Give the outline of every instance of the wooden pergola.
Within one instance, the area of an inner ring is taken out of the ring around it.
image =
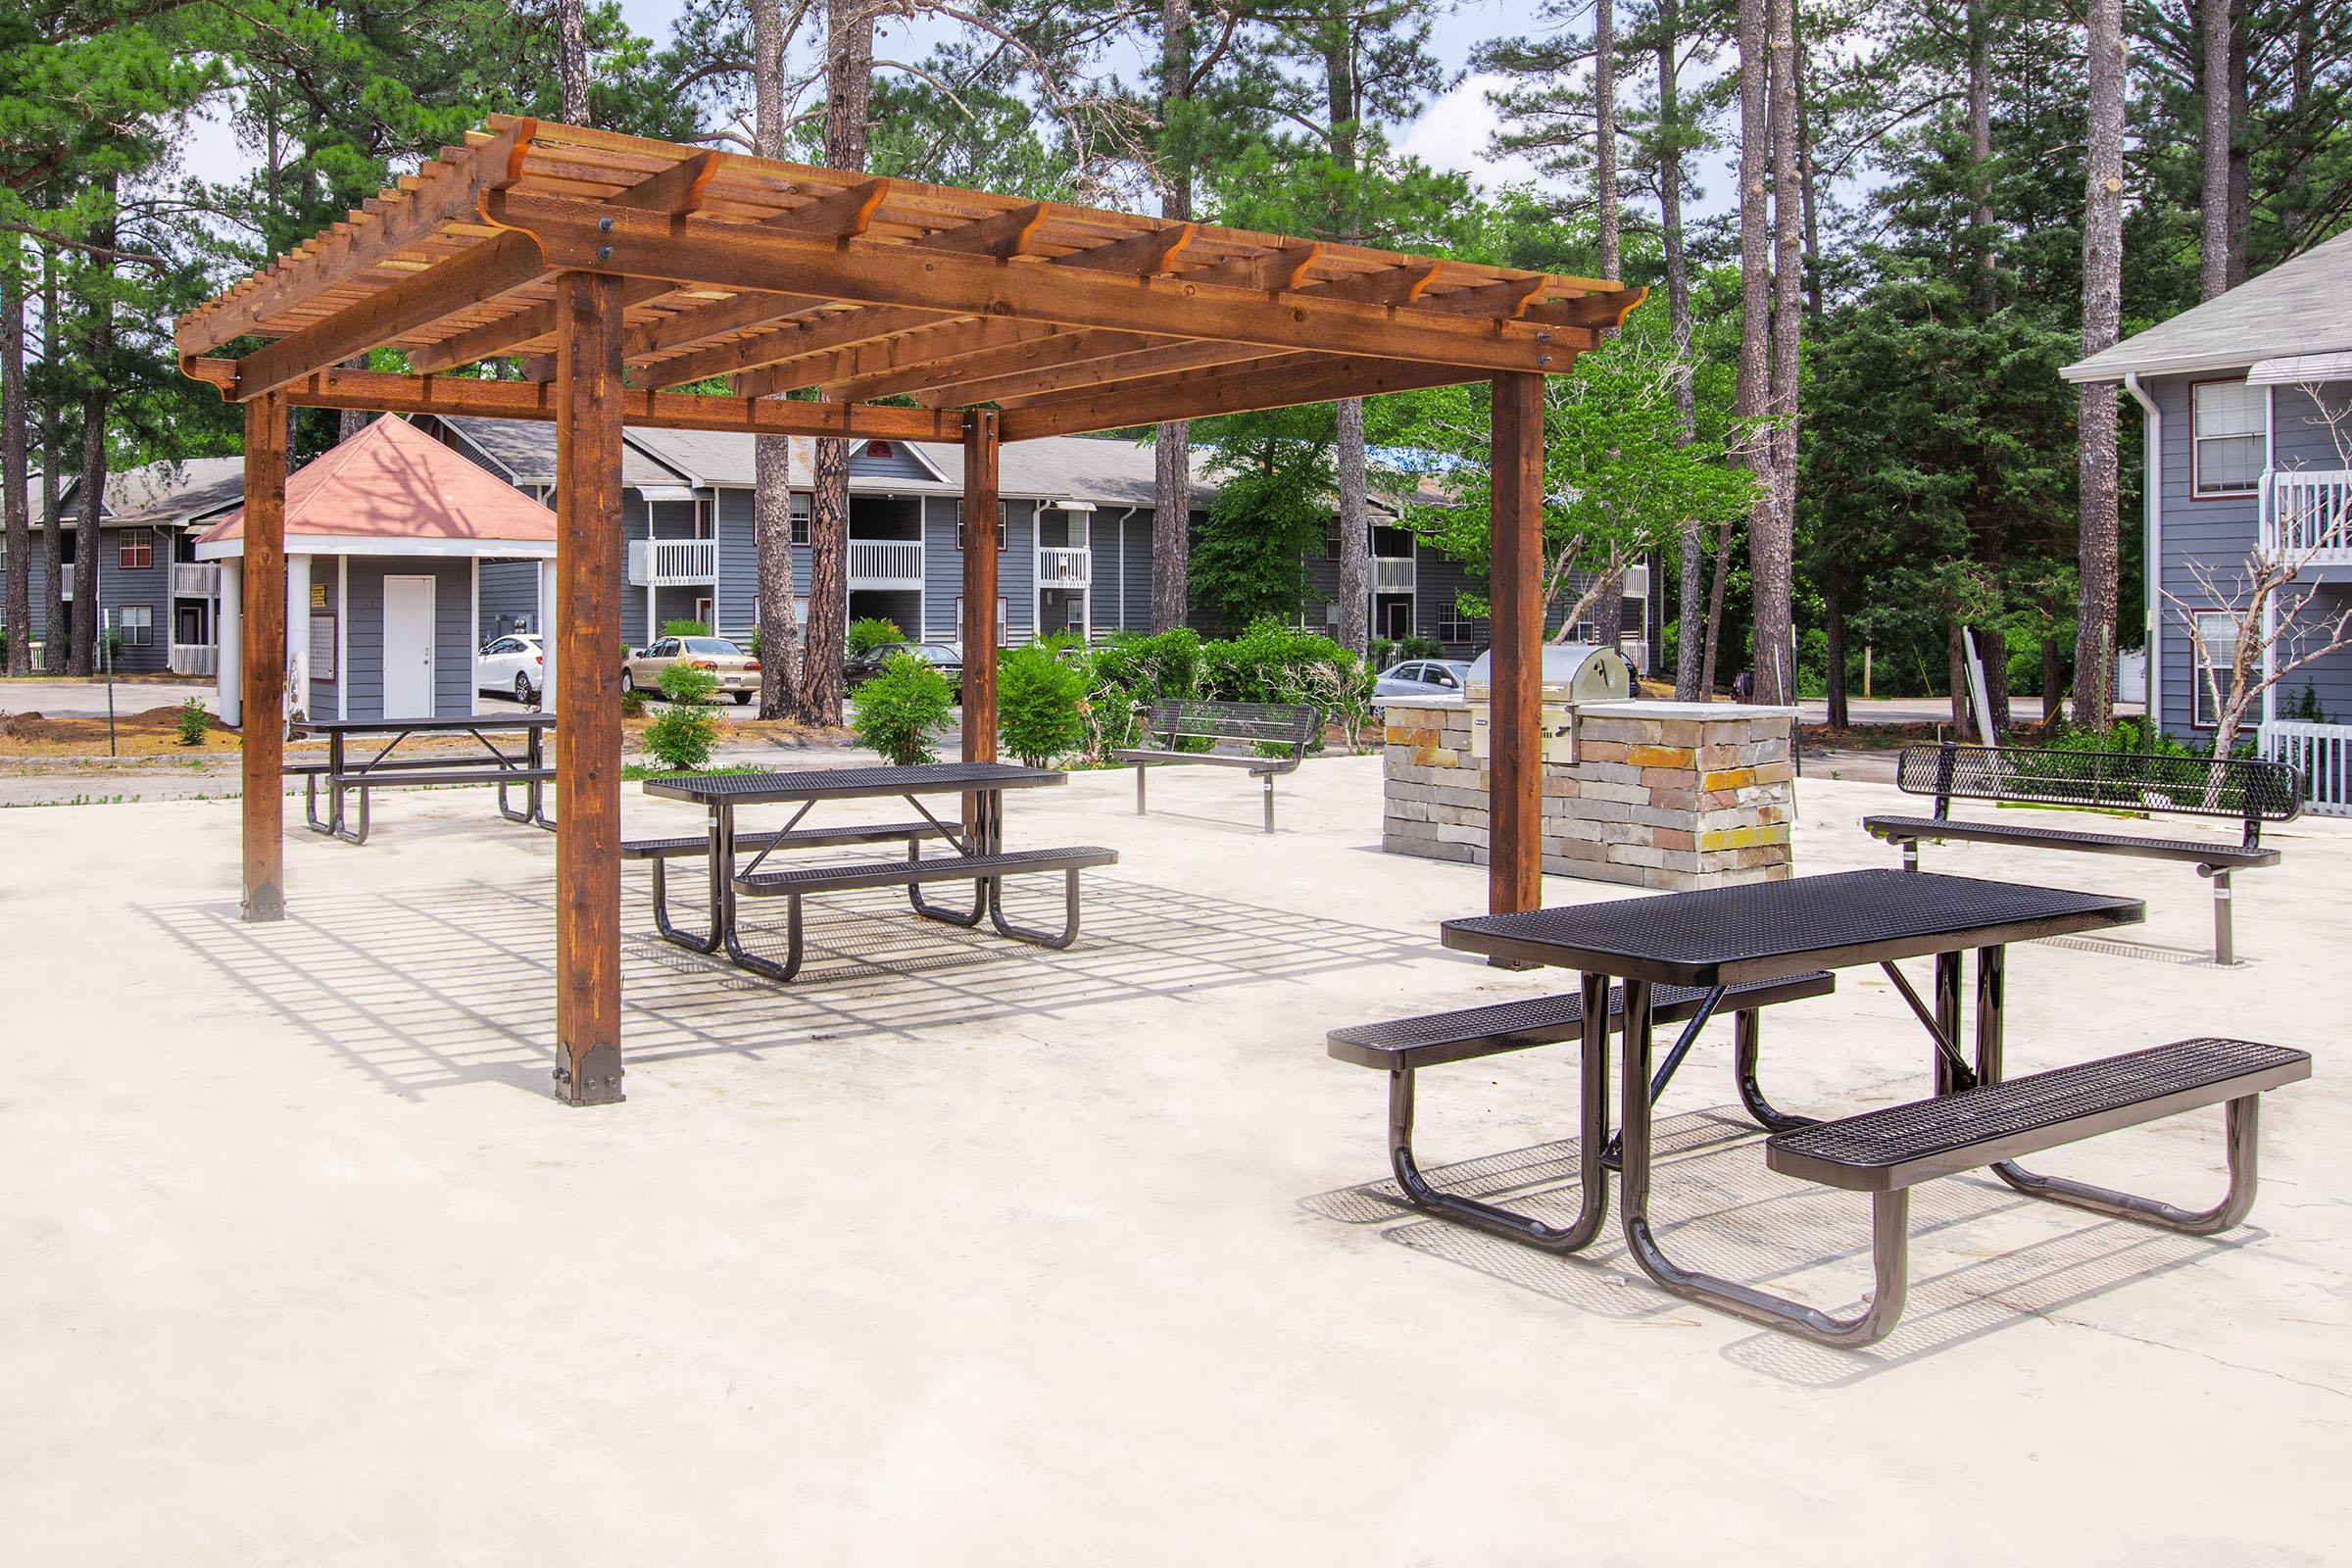
[[[554,420],[558,433],[559,577],[550,674],[557,697],[559,1081],[573,1104],[620,1100],[620,462],[623,425],[962,443],[968,516],[996,511],[1000,443],[1489,379],[1494,383],[1493,698],[1490,905],[1500,912],[1539,903],[1542,388],[1642,297],[1618,285],[876,178],[529,120],[499,118],[348,218],[176,322],[183,370],[245,407],[244,911],[252,921],[283,917],[281,786],[284,653],[286,411],[291,406]],[[995,551],[965,549],[963,758],[993,760],[996,746]],[[405,350],[411,374],[336,368],[379,346]],[[519,359],[520,380],[451,373],[492,357]],[[725,377],[728,395],[662,391]]]

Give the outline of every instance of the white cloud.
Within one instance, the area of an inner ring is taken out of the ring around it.
[[[1491,151],[1492,140],[1501,122],[1486,94],[1507,79],[1492,73],[1475,73],[1464,76],[1405,127],[1396,143],[1399,152],[1438,169],[1467,173],[1485,189],[1537,180],[1535,167],[1523,155],[1494,156]]]

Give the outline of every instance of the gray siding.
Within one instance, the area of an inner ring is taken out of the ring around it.
[[[323,590],[324,607],[318,606],[316,591],[312,612],[315,625],[318,616],[325,615],[340,617],[343,612],[340,578],[341,559],[332,557],[315,557],[311,563],[313,590]],[[306,710],[313,717],[329,718],[339,716],[336,705],[340,670],[327,662],[314,661],[311,669],[312,676]],[[338,618],[337,633],[344,630]]]
[[[2191,723],[2195,667],[2186,609],[2223,608],[2199,581],[2199,567],[2215,582],[2232,590],[2243,581],[2243,562],[2256,543],[2260,516],[2258,496],[2195,497],[2192,493],[2191,388],[2197,381],[2231,377],[2178,376],[2153,379],[2144,384],[2158,407],[2162,426],[2160,464],[2162,553],[2158,605],[2160,668],[2155,676],[2164,729],[2184,740],[2199,734]],[[2272,392],[2272,467],[2333,468],[2352,466],[2337,450],[2313,399],[2299,387],[2278,387]],[[2327,660],[2282,681],[2277,696],[2282,713],[2294,707],[2307,683],[2330,717],[2352,716],[2352,658]],[[2321,389],[2330,408],[2352,401],[2352,383],[2338,382]],[[2345,590],[2332,584],[2324,591],[2329,598]]]
[[[539,564],[534,560],[482,562],[479,574],[479,629],[484,641],[510,631],[538,630],[538,583]]]
[[[757,544],[752,512],[752,491],[716,491],[712,521],[718,543],[718,575],[714,632],[747,644],[758,621],[758,574]]]
[[[850,448],[850,472],[854,477],[878,480],[898,480],[937,485],[939,478],[915,455],[910,444],[904,442],[881,443],[890,449],[887,457],[874,456],[870,450],[875,443],[859,442]]]
[[[383,578],[387,575],[428,575],[435,578],[435,712],[449,717],[473,711],[472,585],[470,561],[353,557],[348,569],[350,624],[345,637],[349,660],[349,717],[358,718],[383,717],[382,667]]]
[[[148,611],[151,623],[145,646],[123,645],[116,667],[124,672],[150,672],[168,669],[171,612],[170,575],[171,530],[147,529],[152,546],[150,567],[126,569],[120,565],[120,547],[124,530],[102,529],[97,576],[100,607],[120,625],[120,611],[126,606],[142,606]],[[82,579],[87,574],[76,569],[76,600],[86,597]]]
[[[956,602],[961,591],[962,560],[956,543],[956,518],[957,503],[954,498],[932,498],[922,502],[921,513],[924,547],[925,593],[924,597],[925,636],[932,639],[960,640],[961,628],[956,622]]]

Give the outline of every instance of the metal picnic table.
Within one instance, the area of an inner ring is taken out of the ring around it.
[[[292,726],[295,736],[322,735],[329,742],[326,764],[293,764],[285,770],[305,777],[306,820],[313,831],[358,844],[366,842],[369,823],[368,791],[391,785],[496,783],[498,812],[507,819],[552,831],[556,824],[545,812],[545,789],[555,776],[545,755],[545,739],[558,721],[553,713],[366,719],[304,719]],[[395,756],[398,747],[411,736],[468,736],[479,748],[455,757]],[[354,737],[388,737],[382,746],[354,765],[348,761],[347,741]],[[345,792],[359,793],[357,828],[346,826]],[[329,812],[321,819],[317,808],[318,784],[323,776],[329,793]],[[508,790],[517,786],[525,792],[525,807],[518,811],[508,804]],[[520,733],[520,747],[512,751],[491,737],[503,733]]]
[[[1610,979],[1623,981],[1620,1100],[1621,1219],[1628,1250],[1645,1273],[1667,1291],[1759,1321],[1838,1342],[1852,1339],[1854,1330],[1797,1302],[1679,1266],[1661,1251],[1649,1216],[1652,1103],[1726,987],[1818,970],[1880,964],[1932,1036],[1937,1095],[2002,1082],[2005,947],[2011,943],[2143,921],[2144,904],[2135,899],[1886,868],[1845,872],[1444,922],[1444,945],[1496,958],[1581,970],[1587,1017],[1604,1015]],[[1582,1066],[1580,1211],[1557,1250],[1579,1250],[1599,1235],[1606,1206],[1606,1052],[1588,1049]],[[1659,986],[1695,986],[1712,992],[1657,1074],[1652,1073],[1652,991]],[[1972,1061],[1961,1054],[1962,954],[1976,951]],[[1936,960],[1933,1002],[1923,1001],[1894,963],[1899,959],[1933,955]],[[1804,1117],[1777,1117],[1782,1130],[1811,1125]],[[1900,1289],[1880,1307],[1900,1311]]]
[[[1001,879],[1019,857],[1004,853],[1004,793],[1060,785],[1067,780],[1061,771],[997,762],[951,762],[906,766],[891,765],[667,776],[645,780],[645,794],[698,804],[706,808],[710,914],[709,933],[697,936],[662,926],[665,938],[700,952],[715,952],[722,944],[737,964],[786,980],[799,965],[799,899],[793,898],[792,959],[783,967],[744,951],[738,938],[737,892],[774,850],[806,844],[872,842],[860,828],[802,830],[800,824],[822,803],[903,798],[923,821],[869,830],[876,836],[906,840],[913,856],[926,836],[947,842],[958,853],[938,865],[892,872],[877,865],[864,885],[855,880],[858,867],[819,867],[812,873],[770,873],[779,882],[798,876],[830,877],[834,886],[881,885],[906,879],[915,912],[960,925],[976,925],[984,908],[1002,933],[1054,946],[1066,945],[1009,925],[1001,914]],[[925,906],[911,879],[941,880],[964,860],[983,862],[998,875],[978,876],[974,906],[969,916]],[[744,806],[798,806],[782,830],[741,837],[759,845],[758,853],[740,873],[734,864],[739,836],[734,813]],[[971,796],[969,832],[926,808],[921,797]]]

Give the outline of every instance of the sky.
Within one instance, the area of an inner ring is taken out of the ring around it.
[[[1530,25],[1528,0],[1466,0],[1433,18],[1432,49],[1454,83],[1409,123],[1390,128],[1393,144],[1402,153],[1438,169],[1466,173],[1488,188],[1537,180],[1534,169],[1522,158],[1493,156],[1488,149],[1498,121],[1485,94],[1497,78],[1465,72],[1472,50],[1485,39],[1525,30]],[[192,119],[182,143],[182,172],[211,179],[225,179],[254,166],[253,153],[239,146],[222,119],[217,114]],[[944,36],[953,26],[930,18],[885,18],[879,29],[878,53],[912,59],[927,51],[934,36]],[[662,44],[684,8],[676,0],[618,0],[630,27]],[[1693,219],[1729,210],[1733,184],[1725,169],[1699,169],[1700,195],[1689,208]]]

